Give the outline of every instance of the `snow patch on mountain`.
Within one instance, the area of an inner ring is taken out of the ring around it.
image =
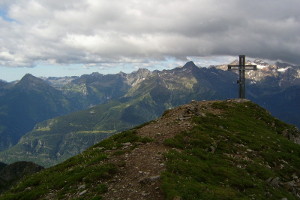
[[[284,72],[287,70],[291,68],[292,67],[288,67],[284,68],[279,68],[278,71],[283,73]]]
[[[250,83],[251,84],[256,84],[261,81],[267,80],[268,82],[272,80],[277,80],[280,87],[284,88],[296,85],[300,85],[300,66],[294,66],[290,64],[277,62],[272,64],[268,63],[267,62],[262,60],[257,59],[253,61],[248,60],[245,65],[255,65],[257,66],[257,70],[246,70],[245,75],[246,73],[246,78]],[[225,64],[224,65],[214,66],[212,66],[222,70],[227,71],[229,65]],[[238,65],[238,61],[236,60],[229,64],[232,65]],[[238,70],[235,70],[231,72],[233,72],[239,74]]]

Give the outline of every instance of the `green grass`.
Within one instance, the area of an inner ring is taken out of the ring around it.
[[[135,129],[130,129],[132,130],[125,131],[121,133],[111,136],[110,138],[103,141],[94,146],[94,147],[98,147],[103,148],[106,150],[110,150],[122,147],[123,146],[122,144],[130,142],[132,144],[140,142],[143,143],[151,142],[152,140],[152,139],[144,137],[141,137],[136,134]]]
[[[193,130],[179,134],[173,138],[165,140],[165,144],[176,149],[166,153],[167,169],[162,176],[162,188],[167,199],[172,199],[179,197],[184,200],[191,199],[277,199],[285,198],[292,199],[297,199],[293,194],[283,187],[276,188],[267,183],[267,179],[279,177],[282,183],[293,180],[292,174],[300,175],[300,146],[295,144],[288,140],[280,134],[285,130],[295,133],[295,128],[279,121],[270,116],[265,110],[250,102],[244,103],[235,103],[231,104],[223,102],[217,102],[212,105],[213,108],[221,111],[220,115],[206,114],[206,117],[195,117],[194,121],[198,124]]]
[[[284,184],[292,180],[294,175],[300,177],[300,146],[289,141],[283,134],[296,135],[300,133],[292,126],[285,124],[269,115],[267,111],[252,103],[217,102],[212,104],[211,108],[219,110],[219,114],[205,113],[205,117],[194,117],[193,119],[196,125],[192,130],[181,133],[172,138],[165,140],[165,144],[173,149],[165,154],[166,162],[166,170],[161,175],[161,188],[167,200],[178,198],[183,200],[202,199],[207,200],[222,199],[226,200],[243,199],[280,199],[285,198],[292,200],[298,198]],[[44,199],[49,193],[53,193],[52,199],[65,199],[70,196],[74,199],[90,199],[99,200],[108,189],[107,181],[112,178],[125,163],[121,160],[113,163],[109,160],[130,151],[140,145],[154,140],[138,136],[135,128],[115,135],[95,145],[77,156],[73,157],[62,163],[25,179],[8,192],[0,197],[1,200],[23,200]],[[279,178],[280,182],[279,186],[275,186],[267,182],[270,179]],[[125,143],[130,143],[129,148],[123,149]],[[77,195],[84,190],[88,191],[81,196]]]
[[[105,181],[113,177],[118,172],[118,168],[125,164],[120,162],[121,163],[114,164],[109,162],[109,157],[116,156],[123,154],[125,152],[121,149],[123,143],[131,142],[131,148],[125,151],[129,151],[133,149],[141,143],[145,143],[153,140],[141,137],[136,134],[135,129],[132,129],[113,136],[88,149],[81,154],[73,157],[62,163],[29,177],[21,182],[8,192],[0,197],[1,200],[12,200],[16,199],[25,200],[43,199],[51,190],[54,195],[52,198],[57,199],[65,199],[68,195],[73,195],[75,199],[102,199],[101,195],[108,191],[108,187],[105,183]],[[88,192],[81,196],[81,198],[78,198],[74,195],[85,190],[84,188],[88,188]],[[81,185],[85,185],[85,187],[79,189]],[[108,149],[111,152],[107,152]]]

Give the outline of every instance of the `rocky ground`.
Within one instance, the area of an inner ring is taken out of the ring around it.
[[[212,101],[208,102],[203,101],[201,102],[193,102],[190,104],[168,111],[159,119],[150,123],[138,130],[138,135],[145,137],[153,138],[153,142],[142,144],[130,152],[115,158],[114,162],[120,162],[120,160],[124,161],[122,168],[118,174],[111,180],[107,184],[109,185],[108,192],[104,194],[104,199],[129,199],[138,199],[140,200],[153,199],[157,200],[164,199],[162,192],[160,190],[160,175],[165,169],[165,160],[164,155],[170,148],[164,145],[164,140],[170,138],[183,131],[189,130],[194,126],[191,119],[194,115],[206,115],[201,111],[216,113],[220,111],[210,108]],[[124,144],[124,149],[129,148],[131,144]]]

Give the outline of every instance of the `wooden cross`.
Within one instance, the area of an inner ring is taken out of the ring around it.
[[[244,99],[245,97],[245,71],[248,70],[257,70],[257,66],[255,65],[245,65],[245,55],[239,55],[239,65],[228,65],[228,70],[239,70],[239,80],[237,82],[239,85],[239,98]]]

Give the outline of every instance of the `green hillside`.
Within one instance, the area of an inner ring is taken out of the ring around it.
[[[194,102],[165,112],[161,118],[130,130],[115,135],[95,145],[77,156],[71,158],[64,162],[25,179],[5,194],[1,195],[0,199],[95,199],[184,199],[299,199],[300,189],[300,146],[294,142],[299,141],[300,133],[295,127],[286,124],[272,117],[268,112],[252,102],[245,100],[230,100],[224,101]]]

